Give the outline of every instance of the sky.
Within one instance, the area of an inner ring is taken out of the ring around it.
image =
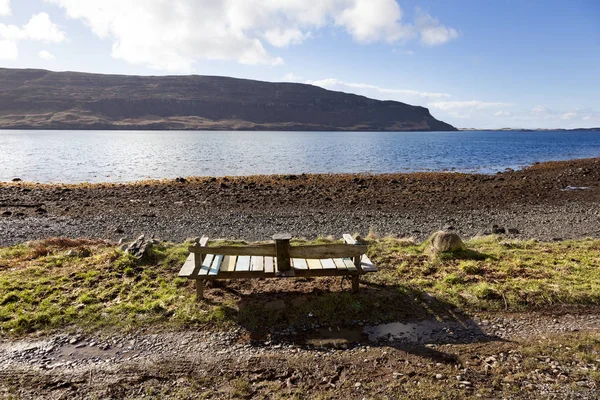
[[[596,0],[300,0],[0,0],[0,67],[145,75],[191,74],[228,76],[278,82],[282,81],[308,83],[330,89],[427,107],[433,116],[460,128],[571,128],[600,126],[600,1]]]

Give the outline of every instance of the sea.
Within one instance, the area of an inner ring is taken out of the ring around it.
[[[236,131],[148,131],[0,130],[0,181],[10,181],[16,178],[26,181],[45,183],[120,182],[195,176],[226,176],[268,174],[337,173],[387,173],[429,171],[460,172],[491,174],[508,169],[519,169],[538,162],[583,158],[600,157],[600,131],[468,131],[446,132],[310,132]]]

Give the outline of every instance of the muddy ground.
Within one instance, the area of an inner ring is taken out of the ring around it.
[[[142,233],[161,239],[179,242],[187,238],[202,235],[213,237],[263,240],[278,232],[288,232],[297,237],[313,238],[319,235],[339,236],[343,233],[366,233],[371,230],[381,235],[412,236],[420,240],[440,228],[451,229],[467,237],[493,231],[494,224],[517,237],[550,240],[600,236],[600,158],[538,164],[521,171],[510,171],[494,175],[430,173],[368,175],[303,175],[207,178],[192,178],[171,181],[131,184],[77,185],[40,185],[20,182],[0,184],[0,245],[8,245],[33,239],[57,236],[82,237],[98,237],[116,240],[123,237],[132,238]]]
[[[563,313],[485,315],[440,321],[436,320],[357,328],[352,330],[329,328],[321,332],[280,337],[251,338],[243,329],[218,333],[195,331],[92,335],[75,332],[0,342],[0,395],[9,398],[166,398],[344,398],[350,399],[407,398],[571,398],[598,399],[598,348],[589,348],[591,359],[583,360],[555,352],[566,346],[581,346],[582,338],[596,337],[600,326],[600,317],[595,313]],[[375,330],[379,334],[368,337]]]

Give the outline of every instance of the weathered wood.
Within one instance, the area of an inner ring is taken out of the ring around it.
[[[194,278],[198,276],[202,268],[203,261],[206,255],[200,254],[197,255],[195,255],[194,260],[194,269],[190,276],[190,277]],[[203,236],[197,244],[196,242],[194,247],[203,248],[207,245],[208,241],[208,237],[207,236]]]
[[[343,238],[347,244],[351,244],[352,245],[356,244],[356,240],[349,234],[343,234]]]
[[[359,256],[363,254],[367,251],[368,247],[365,245],[332,244],[327,244],[325,245],[318,245],[296,246],[291,247],[289,255],[293,258],[316,259],[337,258],[341,258]]]
[[[357,275],[351,277],[352,281],[352,292],[357,293],[358,293],[359,289],[359,276]]]
[[[245,279],[262,278],[295,277],[313,277],[336,276],[348,276],[359,275],[359,272],[355,270],[353,271],[333,269],[326,269],[306,270],[294,269],[283,273],[274,273],[268,274],[263,271],[240,271],[228,272],[220,271],[218,275],[214,276],[207,275],[207,276],[198,277],[197,279],[206,280]]]
[[[334,261],[332,258],[328,258],[326,259],[322,259],[321,262],[324,270],[325,269],[336,269],[336,266]]]
[[[243,255],[238,257],[235,271],[250,271],[250,261],[251,257]]]
[[[265,257],[264,260],[264,272],[267,273],[274,273],[274,261],[273,257]]]
[[[208,275],[208,273],[211,267],[211,265],[216,255],[212,254],[207,254],[205,257],[203,262],[201,268],[198,273],[198,276],[203,276]]]
[[[376,268],[369,258],[365,255],[363,255],[361,259],[361,267],[364,273],[365,272],[376,272],[377,270]]]
[[[204,284],[204,280],[196,280],[195,284],[196,286],[196,300],[199,301],[203,299],[204,298],[203,294]]]
[[[208,275],[217,275],[221,266],[224,255],[216,255],[212,263],[209,272],[208,270]]]
[[[306,261],[310,270],[316,270],[323,269],[321,262],[321,260],[317,259],[306,259]]]
[[[308,268],[308,266],[306,260],[304,259],[294,258],[296,259],[292,259],[293,264],[293,268],[296,269],[307,270]]]
[[[235,266],[237,258],[237,256],[224,256],[221,266],[220,271],[223,272],[223,271],[228,272],[232,272],[235,270]]]
[[[343,259],[346,266],[349,271],[357,271],[357,269],[352,260],[351,260],[347,258],[345,259]]]
[[[179,277],[188,277],[193,273],[195,266],[195,254],[191,253],[192,254],[189,254],[185,262],[180,270],[178,274]]]
[[[262,244],[260,245],[236,246],[218,246],[214,247],[192,246],[189,247],[189,251],[196,254],[209,254],[209,253],[222,255],[241,256],[241,255],[248,256],[276,256],[275,245],[271,244]]]
[[[291,270],[290,255],[290,243],[291,235],[287,234],[277,234],[273,236],[273,240],[275,240],[275,244],[277,263],[277,272],[285,272]]]
[[[207,246],[209,239],[207,236],[202,236],[198,243],[197,244],[202,247]]]
[[[264,261],[264,257],[262,256],[255,256],[251,257],[251,270],[254,271],[264,271],[264,267],[263,265]]]
[[[324,245],[290,246],[287,254],[292,258],[311,258],[315,259],[355,257],[366,253],[368,247],[364,245],[334,244],[327,244]],[[271,244],[243,246],[219,246],[215,247],[193,246],[189,247],[189,251],[195,254],[243,255],[256,256],[277,256],[277,241],[275,245]],[[278,241],[284,246],[285,240]]]
[[[337,269],[340,270],[347,270],[347,268],[342,258],[335,258],[333,259]]]

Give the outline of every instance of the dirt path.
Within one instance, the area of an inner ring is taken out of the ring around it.
[[[246,331],[218,332],[191,331],[102,335],[64,334],[47,337],[7,340],[0,343],[0,395],[22,398],[155,398],[204,396],[208,398],[288,398],[297,394],[300,398],[340,398],[378,398],[384,395],[421,395],[434,397],[445,394],[451,398],[478,394],[486,398],[500,398],[518,389],[519,395],[513,398],[594,398],[600,357],[588,348],[593,357],[582,361],[567,354],[557,357],[550,356],[553,350],[584,341],[600,334],[600,314],[582,314],[506,314],[484,315],[458,320],[432,320],[357,328],[353,330],[326,327],[310,332],[303,332],[291,337],[283,334],[251,339]],[[440,392],[440,382],[448,388]],[[498,378],[500,385],[490,384]]]

